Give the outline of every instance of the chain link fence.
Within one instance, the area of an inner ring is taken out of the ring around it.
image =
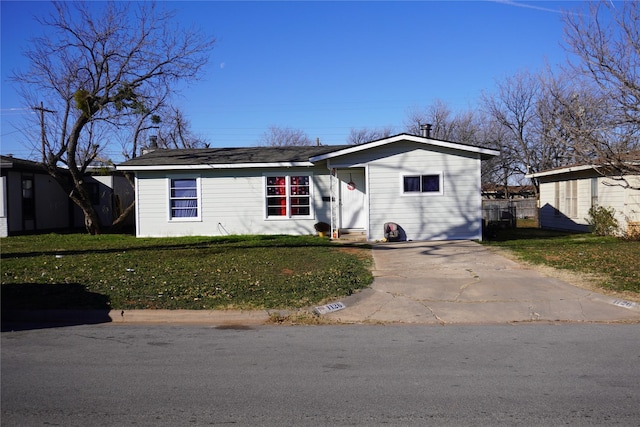
[[[483,200],[482,204],[483,222],[486,227],[515,228],[517,225],[517,219],[536,218],[537,203],[535,199],[523,199],[521,200]]]

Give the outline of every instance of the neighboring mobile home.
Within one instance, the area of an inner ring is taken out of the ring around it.
[[[7,156],[0,156],[0,237],[17,234],[84,229],[84,214],[69,198],[55,179],[48,174],[41,163]],[[100,175],[96,169],[86,180],[86,185],[92,196],[94,205],[104,224],[110,224],[121,207],[124,208],[133,201],[133,189],[123,176],[114,174],[112,170]]]
[[[361,145],[339,146],[226,148],[157,150],[118,165],[118,170],[136,172],[136,230],[139,237],[242,234],[314,234],[314,223],[323,222],[331,224],[333,237],[341,231],[361,231],[370,240],[383,240],[385,222],[394,222],[400,226],[403,238],[411,240],[450,239],[482,239],[481,190],[481,160],[500,154],[494,150],[405,134],[401,134]]]
[[[541,227],[552,229],[584,232],[589,230],[587,219],[591,207],[598,206],[614,209],[616,218],[623,232],[627,230],[630,224],[634,226],[640,221],[640,190],[627,187],[621,178],[633,187],[640,188],[640,175],[627,175],[623,177],[616,177],[607,174],[606,169],[590,165],[580,165],[550,170],[527,175],[531,178],[537,178],[539,182],[539,217]]]

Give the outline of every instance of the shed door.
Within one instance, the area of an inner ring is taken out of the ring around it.
[[[338,178],[340,182],[340,228],[347,229],[364,229],[366,225],[365,206],[365,183],[364,170],[345,170],[343,171],[338,171]]]

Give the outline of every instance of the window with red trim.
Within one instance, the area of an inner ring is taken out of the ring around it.
[[[266,193],[267,217],[285,217],[308,216],[311,214],[310,195],[310,177],[306,175],[301,175],[291,176],[283,175],[281,176],[270,176],[266,177]]]

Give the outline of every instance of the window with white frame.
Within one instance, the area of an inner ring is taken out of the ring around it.
[[[422,193],[435,194],[442,194],[442,173],[430,173],[428,174],[421,174],[403,175],[402,178],[403,194],[418,194]]]
[[[265,176],[266,188],[266,214],[267,218],[279,218],[312,217],[311,194],[311,177],[308,175],[283,175]]]
[[[201,207],[199,178],[195,177],[177,177],[169,179],[170,190],[169,194],[170,214],[170,220],[174,221],[187,220],[199,220]]]

